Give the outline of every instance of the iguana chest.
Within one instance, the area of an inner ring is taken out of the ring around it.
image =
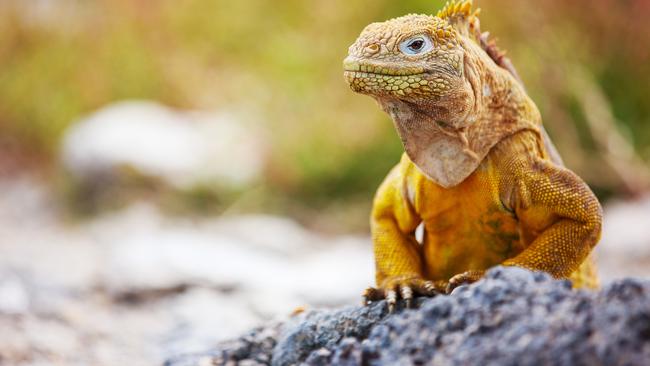
[[[459,185],[448,189],[443,188],[421,175],[411,180],[415,194],[414,207],[423,221],[425,230],[423,247],[427,276],[432,279],[446,279],[458,273],[472,269],[485,269],[498,264],[522,251],[525,245],[520,238],[519,224],[514,214],[502,205],[498,185],[498,173],[489,158],[485,159],[473,174]]]

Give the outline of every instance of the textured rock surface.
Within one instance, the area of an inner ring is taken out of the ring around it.
[[[299,316],[284,324],[254,330],[241,339],[222,344],[210,353],[201,356],[179,357],[168,362],[170,366],[238,363],[248,365],[268,364],[287,365],[304,363],[310,365],[447,365],[452,364],[475,365],[622,365],[647,365],[650,360],[650,282],[628,279],[611,283],[598,292],[573,291],[566,281],[555,281],[546,275],[513,268],[497,268],[489,272],[485,281],[459,288],[451,295],[421,301],[417,310],[403,310],[394,316],[387,316],[383,301],[366,308],[352,307],[334,311],[315,311]]]

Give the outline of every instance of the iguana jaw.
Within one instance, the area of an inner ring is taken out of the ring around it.
[[[420,66],[404,66],[396,67],[392,65],[370,62],[352,57],[344,59],[344,76],[353,91],[374,96],[391,96],[397,98],[435,96],[442,96],[444,92],[450,89],[451,79],[443,73],[430,70]]]

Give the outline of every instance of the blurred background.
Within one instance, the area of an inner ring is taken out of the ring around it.
[[[0,364],[155,364],[175,354],[199,351],[255,325],[291,313],[296,306],[320,307],[354,303],[373,275],[368,216],[374,191],[390,168],[397,163],[403,149],[391,123],[370,98],[351,93],[343,80],[341,64],[349,46],[367,24],[410,13],[434,14],[444,2],[431,0],[375,1],[168,0],[0,0],[0,340]],[[650,80],[650,2],[644,0],[558,1],[480,0],[481,23],[514,62],[567,165],[587,181],[605,205],[605,229],[599,252],[602,279],[650,275],[650,103],[646,102]]]

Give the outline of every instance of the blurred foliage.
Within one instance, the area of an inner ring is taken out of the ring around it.
[[[112,101],[127,99],[153,99],[178,108],[217,109],[243,109],[257,113],[271,137],[272,154],[265,184],[246,207],[323,215],[346,221],[352,227],[365,227],[366,213],[375,189],[390,167],[398,161],[402,150],[391,123],[371,99],[351,93],[343,82],[340,62],[364,25],[412,12],[435,13],[443,1],[421,0],[394,1],[294,0],[159,0],[6,0],[0,3],[0,144],[17,146],[26,153],[41,156],[46,164],[56,162],[58,144],[66,127],[77,119]],[[586,178],[601,196],[629,193],[631,189],[615,166],[620,162],[637,168],[623,160],[650,161],[650,106],[647,101],[650,78],[650,2],[642,0],[562,1],[525,2],[514,0],[476,0],[482,10],[482,28],[491,32],[515,63],[568,165]],[[608,159],[608,150],[589,116],[596,99],[614,126],[614,131],[632,144],[635,156]],[[602,98],[585,98],[585,88]],[[356,214],[343,215],[344,206]]]

